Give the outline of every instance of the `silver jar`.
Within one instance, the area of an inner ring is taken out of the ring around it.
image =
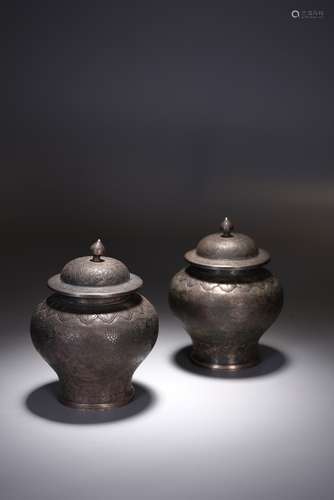
[[[177,317],[183,322],[185,329],[191,337],[193,343],[191,357],[193,362],[211,369],[234,370],[255,365],[259,362],[258,349],[258,342],[263,333],[270,327],[280,313],[283,302],[283,292],[278,279],[268,270],[263,267],[270,259],[268,252],[257,247],[251,238],[243,234],[235,232],[231,223],[226,217],[221,226],[221,232],[207,236],[200,241],[195,249],[187,252],[185,258],[189,265],[174,276],[170,285],[169,300],[171,308]]]
[[[131,381],[133,373],[152,349],[156,341],[158,332],[158,319],[156,311],[147,299],[137,292],[143,283],[139,277],[129,273],[128,268],[120,261],[103,255],[105,250],[100,239],[91,247],[92,255],[75,259],[66,264],[61,273],[49,278],[48,285],[55,293],[39,304],[31,319],[31,334],[33,343],[37,350],[56,372],[60,380],[61,401],[69,406],[81,409],[92,409],[103,410],[126,404],[133,397],[134,391]]]

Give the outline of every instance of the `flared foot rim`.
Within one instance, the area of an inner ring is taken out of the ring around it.
[[[222,371],[229,372],[236,372],[244,369],[253,367],[259,364],[260,361],[257,357],[251,360],[246,363],[230,364],[224,364],[208,363],[198,360],[192,352],[190,355],[190,360],[195,364],[202,367],[212,370]]]
[[[132,385],[131,391],[118,400],[114,401],[111,403],[81,403],[65,399],[60,396],[59,399],[60,403],[68,407],[79,410],[107,411],[124,406],[130,402],[134,398],[135,390]]]

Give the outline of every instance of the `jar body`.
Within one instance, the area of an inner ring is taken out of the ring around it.
[[[176,274],[172,280],[170,287],[169,300],[171,308],[175,314],[183,323],[193,342],[191,358],[196,363],[211,368],[216,368],[232,370],[255,365],[258,361],[258,342],[263,333],[270,327],[280,313],[283,302],[283,293],[279,281],[268,270],[261,268],[245,271],[215,271],[199,269],[194,266],[190,266]]]
[[[134,371],[150,352],[156,342],[158,331],[158,317],[154,308],[146,298],[135,293],[121,301],[76,299],[55,294],[39,304],[31,319],[31,336],[35,348],[56,372],[59,378],[61,393],[60,399],[63,403],[76,408],[109,409],[114,406],[122,406],[132,398],[134,391],[131,382]]]

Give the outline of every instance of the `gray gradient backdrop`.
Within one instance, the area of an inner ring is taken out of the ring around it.
[[[2,382],[0,500],[125,499],[332,500],[334,488],[332,286],[334,181],[333,176],[333,11],[324,4],[305,5],[286,2],[177,2],[109,2],[11,2],[2,12],[2,84],[6,98],[2,108],[3,132],[1,194],[2,324],[0,369]],[[137,398],[126,408],[101,415],[80,413],[62,407],[55,399],[55,375],[34,351],[29,338],[30,311],[46,294],[45,281],[71,258],[86,254],[89,244],[98,236],[104,240],[111,255],[122,260],[145,281],[144,293],[157,306],[161,319],[161,332],[156,348],[136,373]],[[187,363],[184,348],[190,343],[180,324],[169,314],[166,298],[170,277],[183,265],[182,256],[203,235],[216,231],[223,216],[229,215],[239,231],[248,233],[272,253],[272,268],[282,279],[286,294],[285,309],[264,339],[262,364],[238,377],[211,377]],[[323,20],[293,20],[289,13],[294,8],[326,10]]]

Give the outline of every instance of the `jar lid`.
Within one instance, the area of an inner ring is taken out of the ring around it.
[[[239,270],[257,267],[269,262],[270,256],[267,251],[257,247],[254,241],[249,236],[239,233],[233,231],[233,226],[229,219],[226,217],[221,225],[222,232],[211,234],[201,239],[195,249],[186,252],[185,259],[190,263],[202,268],[213,269],[224,269],[228,270],[239,269]]]
[[[51,277],[48,281],[49,288],[63,295],[81,298],[105,298],[118,296],[132,292],[141,287],[143,283],[140,277],[130,273],[127,267],[119,260],[105,256],[105,248],[100,239],[90,246],[92,256],[79,257],[67,263],[63,268],[60,274]]]

